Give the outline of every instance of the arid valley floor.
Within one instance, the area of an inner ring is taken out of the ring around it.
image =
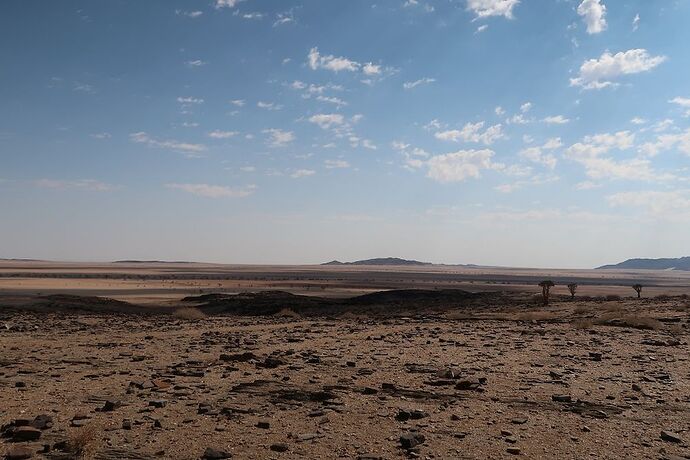
[[[181,459],[242,458],[466,459],[505,458],[634,458],[667,459],[690,458],[690,272],[501,269],[457,267],[265,267],[147,263],[81,264],[8,261],[0,264],[0,453],[12,458]],[[543,278],[556,281],[550,305],[544,306],[534,297]],[[572,281],[579,285],[576,297],[571,299],[565,286]],[[629,286],[638,282],[644,285],[641,300]]]

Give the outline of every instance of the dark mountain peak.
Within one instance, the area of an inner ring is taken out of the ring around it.
[[[322,264],[323,265],[364,265],[407,266],[412,266],[431,265],[430,263],[391,257],[385,258],[377,258],[354,261],[355,262],[341,262],[336,260]]]

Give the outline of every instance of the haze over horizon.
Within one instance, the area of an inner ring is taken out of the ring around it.
[[[530,0],[402,0],[330,2],[281,0],[133,1],[3,2],[0,14],[0,257],[96,261],[132,259],[264,264],[300,264],[390,256],[439,263],[525,267],[590,268],[634,258],[682,257],[688,254],[690,214],[690,54],[683,43],[690,43],[690,1]]]

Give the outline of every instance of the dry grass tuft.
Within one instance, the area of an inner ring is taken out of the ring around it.
[[[97,425],[92,423],[78,429],[71,434],[67,442],[67,450],[72,456],[69,458],[82,459],[88,459],[92,458],[96,452],[102,436],[102,429]]]
[[[177,319],[184,320],[204,320],[208,316],[200,310],[196,308],[190,307],[180,308],[175,310],[172,315]]]
[[[662,328],[663,324],[659,321],[653,318],[645,316],[639,316],[631,314],[625,315],[619,315],[610,313],[596,320],[596,324],[613,326],[626,327],[649,330],[657,330]]]
[[[516,315],[516,319],[522,321],[549,321],[557,319],[559,315],[557,313],[548,311],[532,311],[526,312]]]
[[[576,314],[580,315],[581,314],[587,314],[592,312],[592,311],[591,307],[586,306],[582,305],[578,305],[574,310],[573,313]]]
[[[591,329],[594,325],[593,321],[590,319],[580,319],[572,322],[572,324],[575,329],[582,330],[586,330]]]
[[[288,308],[282,308],[282,309],[274,314],[274,316],[282,318],[286,318],[299,319],[301,318],[301,315],[293,310]]]

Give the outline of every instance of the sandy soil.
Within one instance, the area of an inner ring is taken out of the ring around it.
[[[538,306],[528,294],[513,292],[463,300],[451,307],[410,303],[392,308],[301,314],[287,310],[268,316],[217,315],[198,320],[182,320],[168,313],[179,303],[180,292],[164,295],[166,308],[150,315],[15,309],[28,304],[29,292],[19,288],[20,295],[0,294],[0,453],[40,458],[165,459],[234,458],[566,458],[690,458],[690,301],[685,297],[572,300],[558,297],[548,307]],[[388,270],[387,278],[405,278]]]

